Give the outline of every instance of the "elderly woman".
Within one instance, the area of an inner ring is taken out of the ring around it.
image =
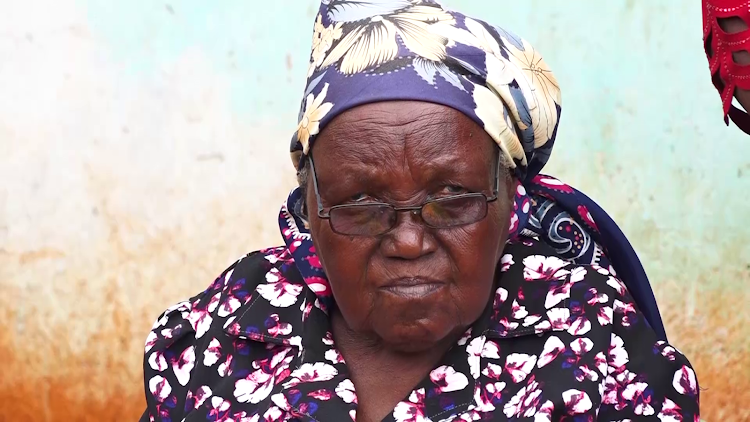
[[[282,207],[278,222],[286,245],[250,253],[225,270],[204,292],[167,310],[156,323],[146,343],[145,382],[148,407],[141,421],[377,421],[632,420],[697,421],[699,391],[695,374],[686,358],[667,342],[648,282],[634,252],[610,218],[588,198],[553,178],[537,175],[551,153],[560,113],[560,93],[555,78],[532,46],[507,31],[424,0],[326,0],[316,18],[309,75],[291,154],[301,182]]]

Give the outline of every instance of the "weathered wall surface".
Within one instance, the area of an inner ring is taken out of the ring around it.
[[[286,152],[303,82],[315,0],[278,0],[273,2],[176,0],[168,4],[143,0],[116,2],[101,0],[0,0],[0,317],[0,421],[135,421],[143,408],[141,372],[142,344],[153,319],[168,305],[203,289],[223,268],[246,251],[280,242],[274,216],[294,179]],[[722,125],[718,98],[710,84],[701,48],[700,7],[696,2],[582,0],[577,2],[453,0],[446,3],[513,29],[535,43],[557,74],[563,88],[564,113],[556,151],[548,171],[590,194],[612,213],[639,251],[657,292],[672,341],[692,358],[703,386],[705,421],[750,421],[750,225],[750,138]]]

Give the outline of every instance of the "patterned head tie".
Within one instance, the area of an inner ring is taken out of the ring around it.
[[[499,145],[519,179],[524,180],[537,174],[548,160],[554,141],[561,109],[560,89],[554,76],[535,49],[527,42],[506,30],[443,8],[438,2],[426,0],[323,0],[315,23],[308,77],[297,129],[292,139],[291,152],[294,165],[299,170],[322,128],[340,113],[360,105],[381,101],[414,100],[440,104],[457,109],[477,122]]]

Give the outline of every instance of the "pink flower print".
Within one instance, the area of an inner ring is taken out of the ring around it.
[[[300,308],[300,310],[302,313],[302,321],[305,322],[309,316],[311,312],[313,307],[312,303],[307,301],[307,299],[304,299],[302,304]]]
[[[666,397],[662,407],[661,412],[657,415],[661,422],[683,422],[683,418],[681,412],[682,409],[675,403]]]
[[[567,308],[554,308],[546,312],[548,320],[540,322],[534,329],[538,333],[552,329],[553,330],[562,330],[568,328],[568,322],[570,318],[570,310]]]
[[[232,371],[231,367],[233,358],[233,354],[229,354],[225,362],[219,365],[217,371],[220,377],[225,377],[231,375]]]
[[[217,363],[221,356],[221,345],[218,339],[214,338],[211,341],[204,352],[203,366],[210,367]]]
[[[166,359],[162,351],[156,351],[149,356],[148,361],[150,367],[154,370],[160,372],[164,371],[168,368],[168,364]]]
[[[478,378],[480,374],[480,357],[482,353],[483,348],[486,341],[486,337],[481,336],[472,340],[469,344],[466,349],[467,355],[467,359],[471,374],[474,379]]]
[[[587,379],[593,382],[597,382],[599,378],[599,374],[595,370],[591,369],[586,365],[581,365],[578,369],[575,374],[576,379],[578,382],[582,382]]]
[[[218,421],[224,422],[228,421],[231,404],[230,402],[218,396],[215,396],[211,398],[209,405],[208,420],[213,421],[220,422]]]
[[[187,402],[193,401],[193,408],[197,409],[202,406],[205,401],[212,396],[212,390],[207,386],[201,386],[194,394],[192,391],[188,391],[187,396]]]
[[[392,415],[397,422],[429,422],[429,419],[425,417],[424,410],[424,402],[425,393],[424,389],[419,389],[411,393],[407,402],[400,402],[395,408]]]
[[[326,351],[324,355],[325,359],[329,361],[333,364],[337,364],[344,363],[344,361],[343,357],[339,351],[335,349],[330,349]]]
[[[609,298],[607,294],[603,293],[599,293],[596,288],[592,288],[588,290],[589,299],[587,301],[588,305],[593,306],[599,304],[604,304],[608,302]]]
[[[504,414],[509,418],[517,417],[518,418],[522,417],[527,418],[534,416],[537,412],[537,407],[539,403],[542,392],[539,388],[539,384],[535,381],[532,378],[529,383],[524,387],[506,403],[503,409]]]
[[[514,330],[519,326],[519,322],[511,322],[505,317],[497,321],[498,325],[497,330],[501,335],[506,335],[510,332]]]
[[[266,321],[267,330],[270,335],[274,337],[282,336],[290,334],[292,331],[292,327],[290,323],[280,322],[279,315],[277,314],[271,314]]]
[[[310,255],[303,259],[307,260],[310,266],[317,269],[321,269],[323,268],[319,259],[318,255],[314,254]]]
[[[629,327],[631,324],[631,320],[630,322],[631,315],[635,315],[636,311],[633,303],[625,303],[615,299],[614,304],[614,313],[623,314],[621,324],[625,327]]]
[[[196,339],[200,339],[207,332],[211,325],[212,321],[211,312],[216,309],[221,292],[217,292],[210,300],[208,306],[204,309],[194,307],[187,318],[194,330]]]
[[[183,351],[178,359],[172,362],[173,371],[180,385],[186,386],[190,379],[191,372],[195,365],[195,350],[194,346],[190,346]]]
[[[430,379],[436,386],[436,391],[440,393],[444,393],[458,391],[462,390],[468,386],[469,382],[467,377],[462,373],[456,372],[454,368],[450,366],[442,366],[435,369],[430,373]]]
[[[464,346],[472,336],[472,328],[468,328],[464,333],[461,338],[457,341],[457,345],[460,346]]]
[[[505,289],[501,287],[499,287],[496,291],[495,293],[493,305],[494,309],[498,309],[507,299],[508,295],[508,291]]]
[[[597,319],[600,325],[601,326],[605,326],[611,324],[613,319],[613,308],[608,306],[603,306],[599,308],[597,315]]]
[[[624,284],[618,279],[614,277],[610,276],[608,279],[607,284],[608,285],[613,288],[617,291],[619,295],[624,296],[627,291],[627,290]]]
[[[553,401],[547,400],[537,411],[534,415],[534,422],[552,422],[552,414],[554,410],[554,406]]]
[[[663,356],[669,360],[670,361],[674,362],[676,359],[677,349],[671,346],[667,345],[662,349],[661,354]],[[666,342],[661,342],[664,343]]]
[[[317,362],[312,364],[308,363],[302,365],[291,373],[291,379],[284,384],[284,388],[291,388],[303,383],[326,381],[333,379],[339,372],[331,365],[321,362]]]
[[[278,270],[274,268],[269,271],[266,275],[267,284],[261,284],[256,289],[263,298],[269,301],[271,305],[275,307],[286,308],[292,306],[296,301],[303,288],[303,285],[295,284],[291,283],[285,278],[281,274]]]
[[[219,306],[217,314],[220,318],[224,318],[236,312],[243,303],[235,296],[235,292],[239,290],[244,287],[244,283],[240,283],[238,282],[233,285],[228,291],[224,301]]]
[[[332,334],[330,331],[328,331],[325,336],[322,340],[323,344],[324,344],[328,346],[333,346],[334,344],[334,342]]]
[[[271,392],[274,384],[282,381],[287,375],[289,371],[289,366],[293,358],[293,351],[291,347],[286,348],[282,348],[269,359],[253,362],[253,367],[257,369],[245,378],[236,381],[234,395],[240,403],[244,403],[248,402],[256,404],[267,398]]]
[[[618,411],[625,409],[629,402],[621,395],[625,390],[635,379],[636,375],[626,370],[622,371],[622,372],[608,376],[604,381],[602,397],[602,403],[612,405]]]
[[[511,354],[506,358],[505,369],[511,376],[514,383],[519,383],[525,380],[530,373],[537,362],[537,356],[533,355],[519,354]]]
[[[571,283],[562,283],[556,286],[550,286],[550,289],[546,297],[545,304],[546,309],[549,309],[570,298]]]
[[[557,257],[547,257],[539,255],[533,255],[524,258],[523,263],[525,267],[524,270],[524,277],[526,281],[543,280],[561,280],[567,277],[570,272],[562,268],[569,264],[565,261]]]
[[[565,349],[565,345],[558,337],[554,336],[550,336],[545,343],[543,350],[539,357],[537,364],[538,368],[542,368],[550,363],[556,359]]]
[[[651,405],[651,394],[645,392],[648,387],[647,383],[639,382],[628,384],[622,392],[622,398],[632,403],[635,415],[648,416],[654,415],[655,411]]]
[[[160,375],[156,375],[149,380],[149,389],[151,394],[157,402],[162,403],[171,395],[172,389],[168,381]]]
[[[283,418],[284,412],[276,406],[270,406],[263,416],[263,422],[277,422],[287,420]]]
[[[587,393],[579,390],[572,389],[562,393],[564,404],[569,415],[576,415],[583,414],[591,410],[593,405],[591,400]]]
[[[488,363],[486,367],[481,371],[482,375],[495,380],[499,380],[499,379],[503,372],[503,367],[499,365],[491,363]]]
[[[533,325],[543,318],[542,317],[541,315],[529,315],[524,319],[523,326],[526,327]]]
[[[512,254],[504,254],[501,259],[500,261],[501,265],[500,271],[503,272],[507,272],[512,265],[515,264]]]
[[[571,270],[570,277],[568,281],[571,285],[575,284],[585,279],[588,272],[586,267],[576,267]]]
[[[316,390],[312,392],[308,393],[308,396],[317,400],[323,401],[327,401],[331,399],[333,397],[333,393],[331,391],[324,389],[319,389],[321,390]]]
[[[145,353],[148,353],[153,347],[156,343],[158,339],[158,338],[157,334],[153,331],[149,332],[149,333],[145,343]]]
[[[568,333],[574,336],[579,336],[587,334],[591,331],[592,325],[590,321],[586,317],[582,315],[577,318],[570,326],[568,330]]]
[[[169,320],[173,313],[178,311],[183,319],[186,319],[190,312],[192,306],[189,301],[184,301],[171,306],[164,311],[161,318],[156,321],[153,325],[151,329],[153,331],[165,325]]]
[[[500,401],[502,393],[506,386],[506,383],[502,382],[486,383],[483,389],[480,385],[476,385],[474,395],[477,405],[474,410],[484,413],[495,411],[495,407],[493,403]]]
[[[249,416],[248,417],[247,412],[243,411],[234,414],[231,419],[231,422],[257,422],[259,421],[260,415],[256,414]]]
[[[697,387],[697,380],[694,371],[690,367],[683,365],[680,369],[675,372],[673,379],[673,386],[678,393],[682,395],[686,395],[692,397],[696,396],[698,394]]]
[[[343,400],[347,404],[357,403],[357,397],[355,391],[354,386],[351,380],[347,379],[339,383],[335,389],[336,395]]]
[[[582,356],[592,350],[594,345],[593,341],[587,338],[579,338],[570,343],[570,347],[573,352],[578,356]]]
[[[620,372],[629,361],[628,353],[624,346],[624,342],[620,337],[613,333],[611,335],[611,341],[608,352],[609,353],[608,364],[610,373],[615,372]]]
[[[606,376],[608,367],[607,358],[604,353],[605,352],[598,352],[594,359],[594,362],[596,369],[600,372],[602,376]]]
[[[524,306],[520,306],[520,305],[517,300],[514,300],[512,306],[512,315],[514,319],[523,319],[527,317],[528,316],[528,312]]]

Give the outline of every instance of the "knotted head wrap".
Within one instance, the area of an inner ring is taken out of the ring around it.
[[[558,180],[538,173],[548,160],[554,143],[561,110],[560,90],[557,81],[539,54],[528,42],[501,28],[444,8],[434,0],[322,0],[314,25],[312,51],[297,128],[292,137],[291,154],[296,170],[301,169],[322,128],[339,114],[357,106],[375,102],[405,100],[430,102],[454,108],[477,122],[500,147],[517,179],[514,209],[510,223],[510,240],[533,236],[552,246],[561,258],[581,264],[596,264],[618,273],[628,287],[650,324],[661,337],[666,337],[648,280],[630,244],[610,217],[589,198]],[[282,235],[300,273],[318,298],[317,306],[326,309],[334,303],[329,283],[317,257],[305,219],[300,211],[302,199],[299,189],[294,189],[282,207],[279,220]]]
[[[292,139],[292,160],[299,169],[321,128],[342,112],[363,104],[382,101],[413,100],[436,103],[457,109],[477,122],[498,144],[521,180],[535,175],[548,160],[553,145],[560,112],[560,89],[552,73],[535,49],[527,42],[503,29],[443,8],[437,2],[412,0],[351,1],[347,0],[322,1],[314,27],[313,44],[307,82],[297,130]]]

